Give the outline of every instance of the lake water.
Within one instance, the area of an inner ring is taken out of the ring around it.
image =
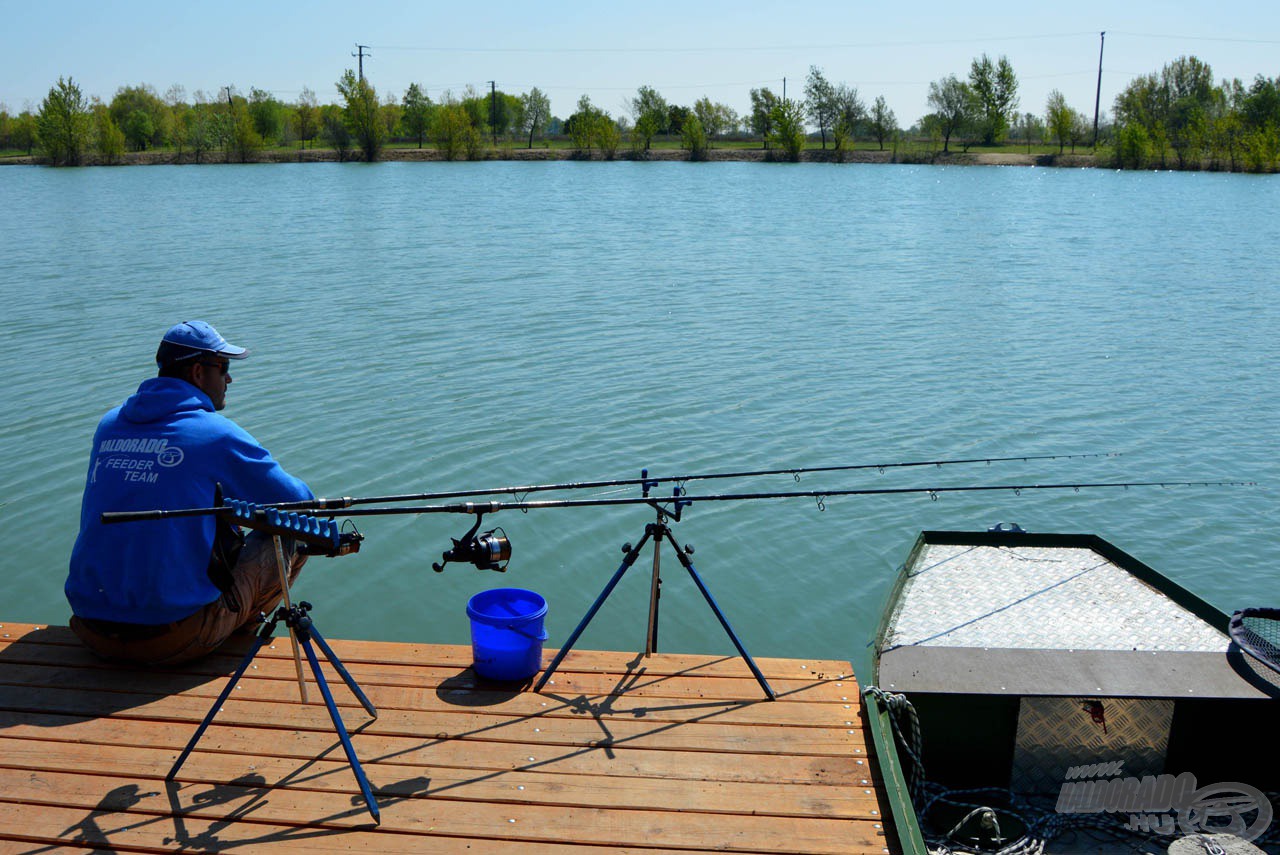
[[[674,530],[753,655],[848,658],[861,666],[887,589],[920,530],[1017,522],[1029,530],[1096,532],[1227,610],[1279,601],[1276,434],[1280,423],[1280,181],[1266,177],[1018,168],[632,163],[331,164],[77,169],[0,168],[0,342],[0,515],[6,535],[4,621],[67,622],[62,590],[95,421],[154,372],[154,345],[172,322],[203,317],[254,355],[236,368],[226,410],[319,494],[359,496],[596,479],[826,465],[1035,454],[1124,453],[1115,458],[862,472],[690,484],[690,493],[1079,481],[1251,479],[1258,487],[964,493],[828,499],[694,504]],[[508,533],[515,553],[505,577],[454,564],[438,575],[429,566],[472,521],[464,516],[375,517],[358,522],[367,539],[358,556],[310,562],[298,586],[327,636],[466,643],[468,596],[501,584],[536,589],[549,599],[549,645],[562,643],[654,514],[643,507],[507,511],[485,519]],[[723,631],[668,548],[664,557],[660,650],[733,653]],[[584,648],[643,649],[650,560],[646,552],[581,639]]]

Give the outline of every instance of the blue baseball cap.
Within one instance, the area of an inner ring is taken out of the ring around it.
[[[247,357],[248,353],[247,349],[229,344],[208,322],[198,320],[185,322],[172,326],[165,334],[157,351],[156,362],[162,365],[195,357],[203,354],[213,354],[233,359],[242,359]]]

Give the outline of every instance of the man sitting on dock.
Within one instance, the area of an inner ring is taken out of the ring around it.
[[[105,658],[149,665],[171,665],[212,652],[239,628],[255,625],[260,613],[273,611],[282,594],[273,538],[254,530],[246,539],[237,528],[213,514],[107,525],[100,521],[102,512],[210,507],[216,503],[219,486],[224,496],[259,503],[302,501],[315,498],[305,483],[287,473],[251,435],[216,411],[224,409],[232,359],[245,359],[248,350],[230,344],[203,320],[174,325],[165,334],[156,353],[158,376],[143,381],[136,393],[104,416],[95,433],[82,505],[80,531],[72,553],[65,592],[72,609],[71,628],[88,647]],[[285,540],[285,557],[293,581],[307,557]]]

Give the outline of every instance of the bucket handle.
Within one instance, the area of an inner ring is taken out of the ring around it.
[[[543,642],[547,640],[549,636],[544,627],[537,635],[527,632],[520,628],[514,625],[509,624],[504,628],[536,641]]]

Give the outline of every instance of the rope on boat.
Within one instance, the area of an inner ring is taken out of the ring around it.
[[[925,783],[924,776],[922,739],[917,711],[904,694],[887,692],[876,686],[868,686],[866,693],[874,696],[888,712],[895,739],[901,749],[906,752],[911,762],[908,781],[908,788],[914,804],[923,792]],[[904,735],[903,731],[904,719],[907,731]]]

